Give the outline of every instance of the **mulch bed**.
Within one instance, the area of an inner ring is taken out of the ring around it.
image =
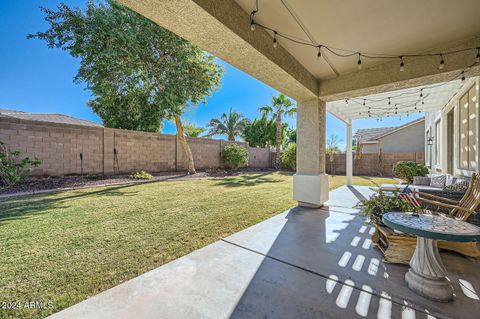
[[[246,170],[229,171],[223,170],[209,170],[196,173],[198,174],[190,175],[186,172],[166,172],[151,174],[155,177],[152,179],[139,180],[129,178],[129,174],[124,174],[111,176],[95,175],[74,176],[54,177],[45,177],[41,178],[31,177],[25,182],[10,188],[6,188],[0,187],[0,195],[12,195],[17,194],[19,195],[28,193],[33,194],[52,190],[73,189],[100,186],[104,186],[127,183],[139,183],[160,181],[173,180],[180,180],[204,178],[222,178],[236,176],[243,174],[274,171],[269,169],[250,169]]]

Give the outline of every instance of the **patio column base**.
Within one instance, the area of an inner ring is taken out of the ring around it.
[[[405,274],[405,278],[408,287],[416,293],[431,300],[443,302],[447,302],[453,300],[453,289],[450,283],[445,276],[447,273],[438,251],[436,240],[429,239],[421,237],[417,237],[417,246],[410,262],[410,270]]]
[[[321,207],[327,201],[329,197],[329,193],[328,176],[327,174],[295,174],[293,177],[293,198],[298,201],[299,206],[315,208]]]

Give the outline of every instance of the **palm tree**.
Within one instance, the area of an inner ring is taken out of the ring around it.
[[[264,106],[259,109],[262,114],[267,115],[271,114],[276,121],[276,151],[275,166],[277,169],[280,168],[280,155],[282,139],[282,116],[293,116],[296,112],[296,108],[290,99],[288,99],[284,94],[280,94],[277,96],[272,97],[272,106]]]
[[[221,114],[220,119],[215,118],[210,120],[208,126],[210,129],[208,133],[209,136],[216,135],[226,135],[229,141],[235,141],[236,136],[241,136],[245,128],[249,121],[246,117],[231,108],[230,109],[228,114],[224,113]]]

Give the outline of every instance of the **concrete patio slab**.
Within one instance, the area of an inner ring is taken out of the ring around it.
[[[215,243],[97,295],[52,316],[54,318],[294,318],[477,318],[480,310],[480,286],[479,261],[467,259],[452,253],[441,253],[456,295],[453,303],[432,302],[416,295],[407,288],[403,278],[408,266],[383,264],[381,253],[373,247],[370,238],[373,228],[364,223],[364,217],[359,215],[360,210],[355,207],[361,197],[369,197],[372,191],[367,187],[342,187],[330,193],[329,205],[319,209],[294,208]]]

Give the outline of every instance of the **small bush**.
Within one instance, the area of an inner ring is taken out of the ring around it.
[[[142,170],[142,171],[135,172],[130,175],[130,178],[133,179],[140,179],[138,180],[147,179],[151,179],[154,177],[149,173],[147,172]]]
[[[248,150],[244,147],[240,145],[236,144],[230,144],[225,146],[223,152],[223,158],[226,165],[229,168],[236,169],[248,165],[249,158],[249,154]]]
[[[31,171],[33,167],[38,167],[42,162],[37,158],[31,159],[26,157],[20,160],[21,152],[17,150],[15,151],[9,152],[6,147],[4,143],[0,142],[0,186],[8,187],[12,187],[18,184],[23,182],[27,179],[26,174]]]
[[[393,174],[397,177],[409,183],[413,183],[413,176],[425,176],[429,173],[428,168],[424,165],[420,164],[410,161],[399,161],[394,165],[393,170]]]
[[[296,169],[296,143],[290,143],[286,148],[283,153],[281,157],[283,166],[291,169],[295,171]]]

